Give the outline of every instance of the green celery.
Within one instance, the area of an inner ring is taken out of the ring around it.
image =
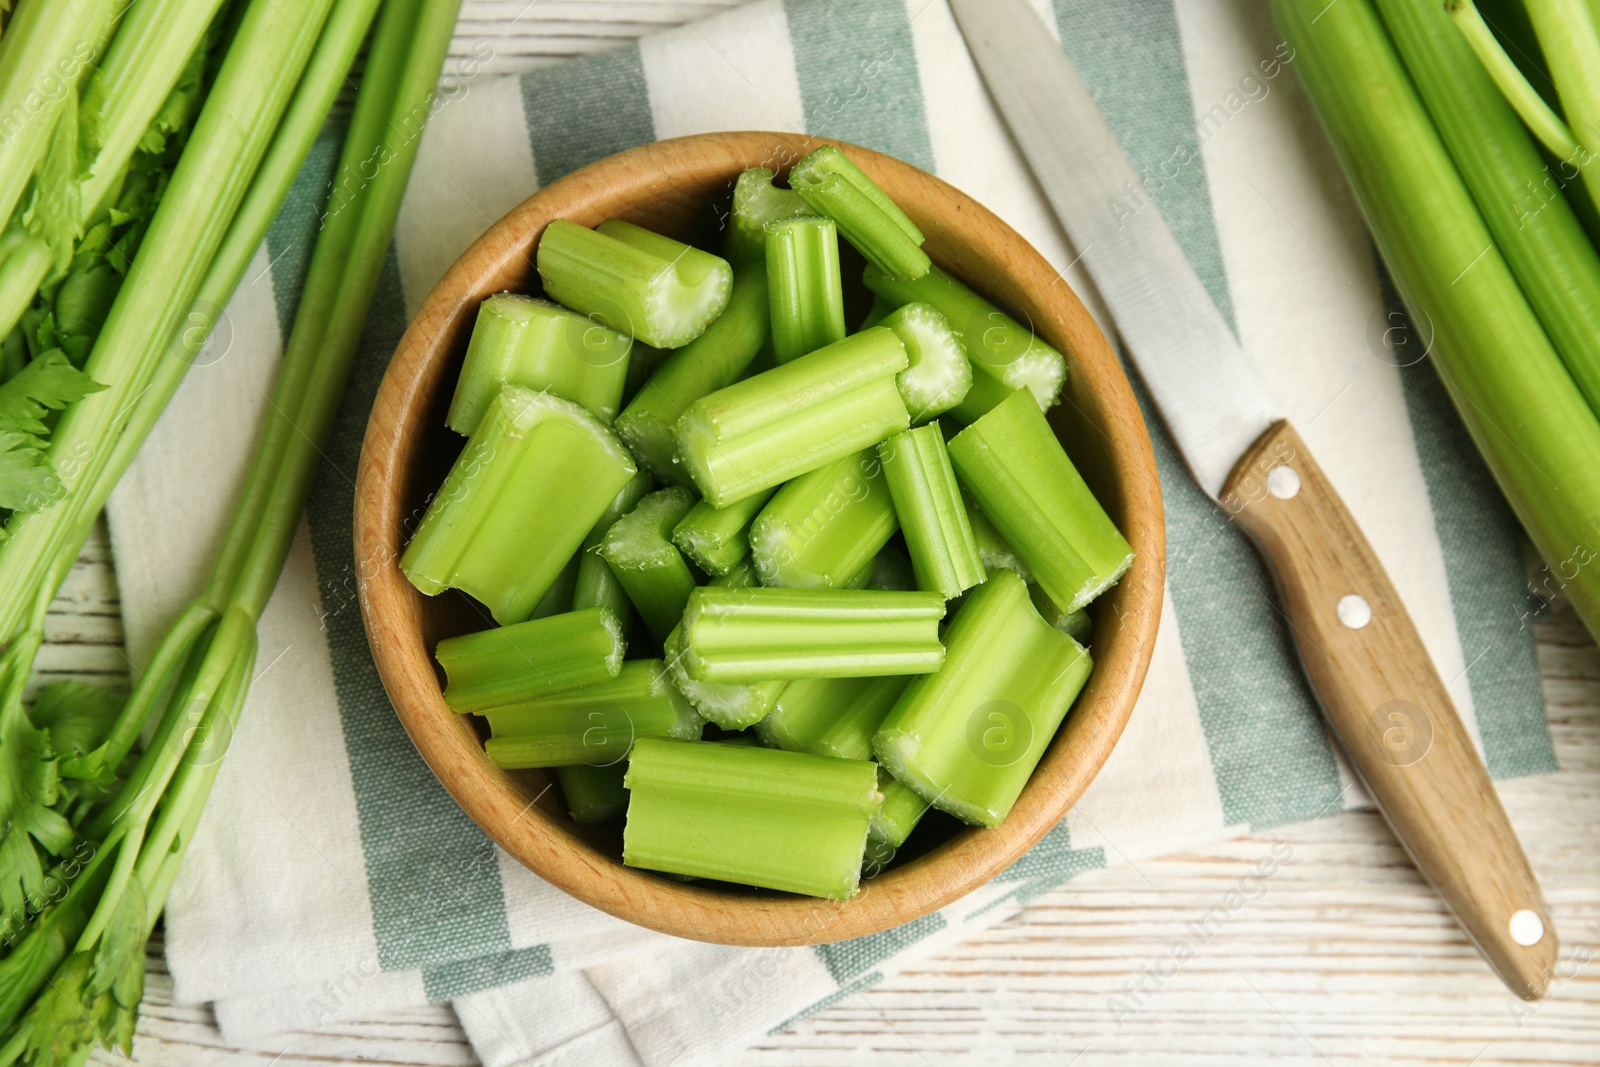
[[[1116,582],[1131,565],[1134,553],[1084,482],[1036,405],[1026,396],[1013,395],[955,437],[947,448],[959,479],[1054,602],[1069,613],[1083,607]]]
[[[1014,570],[1025,582],[1035,583],[1032,571],[1000,533],[967,491],[963,489],[963,498],[979,555],[986,572],[1001,569]]]
[[[589,825],[620,820],[625,816],[628,802],[628,793],[624,785],[626,764],[619,763],[598,767],[581,764],[554,768],[565,799],[569,813],[575,823]]]
[[[678,420],[695,401],[740,379],[769,338],[769,311],[765,262],[758,260],[741,266],[735,273],[727,309],[695,341],[672,353],[640,389],[616,420],[616,431],[648,470],[663,482],[688,485],[690,479],[678,459],[675,427]]]
[[[1506,52],[1472,0],[1457,0],[1445,8],[1500,92],[1546,149],[1559,160],[1573,162],[1579,159],[1582,148],[1565,122],[1530,83]]]
[[[765,245],[774,358],[780,364],[844,339],[846,332],[836,227],[830,219],[807,215],[769,222]]]
[[[508,383],[497,395],[433,500],[401,560],[401,569],[426,596],[457,588],[483,602],[502,626],[527,619],[610,502],[637,472],[626,449],[603,425],[578,404]]]
[[[1014,573],[1001,570],[967,596],[947,630],[948,655],[941,670],[911,682],[875,736],[872,748],[881,765],[931,804],[971,824],[996,827],[1008,813],[1088,677],[1093,664],[1089,653],[1070,637],[1046,625],[1031,604],[1026,586]]]
[[[698,680],[689,676],[682,625],[675,627],[664,643],[664,655],[676,687],[706,720],[725,730],[741,730],[759,723],[769,714],[790,682],[786,679],[773,679],[735,683]]]
[[[446,422],[456,432],[469,437],[501,385],[509,381],[536,390],[547,390],[578,404],[609,424],[617,415],[628,368],[632,339],[551,302],[505,291],[488,297],[480,306]]]
[[[1587,148],[1600,142],[1600,27],[1597,23],[1597,13],[1588,0],[1537,0],[1524,4],[1552,82],[1556,88],[1562,110],[1570,127]],[[1579,167],[1591,199],[1600,207],[1600,174],[1593,165]],[[1593,161],[1587,154],[1582,162]]]
[[[868,854],[874,858],[880,868],[892,858],[893,850],[901,846],[929,808],[928,802],[912,788],[898,781],[880,766],[878,787],[883,799],[878,812],[870,822]]]
[[[937,266],[915,282],[894,279],[869,264],[862,280],[873,292],[899,306],[924,302],[940,312],[963,341],[973,370],[971,387],[951,412],[961,421],[970,424],[1013,391],[1027,388],[1043,410],[1055,405],[1068,371],[1063,355],[1026,327]]]
[[[909,426],[909,418],[893,378],[907,364],[905,348],[890,329],[873,328],[697,399],[676,425],[678,452],[703,496],[716,507],[723,507],[865,448]]]
[[[917,589],[913,565],[906,551],[892,540],[877,555],[865,588],[893,591],[909,591]]]
[[[680,551],[670,539],[673,530],[696,503],[693,492],[685,488],[674,486],[645,495],[633,509],[612,524],[597,549],[654,637],[663,641],[679,621],[690,593],[696,587],[696,579]]]
[[[803,588],[833,588],[865,585],[870,578],[876,555],[898,528],[897,517],[876,451],[869,449],[834,460],[783,485],[752,523],[749,538],[753,565],[763,585]]]
[[[923,234],[903,211],[854,163],[833,145],[822,145],[794,165],[788,176],[791,187],[816,211],[835,220],[844,236],[873,264],[890,277],[916,279],[926,275],[932,262],[922,249]]]
[[[597,684],[616,677],[627,649],[616,614],[606,607],[592,607],[439,641],[435,654],[449,681],[443,693],[444,701],[455,713],[480,712],[498,706],[533,700],[563,691]]]
[[[615,679],[548,697],[495,707],[485,712],[492,734],[484,746],[490,759],[505,770],[583,765],[608,766],[624,760],[637,739],[648,737],[699,738],[704,722],[670,682],[661,660],[635,660],[624,663]]]
[[[798,194],[791,190],[777,187],[773,184],[774,172],[766,168],[758,167],[742,171],[735,182],[731,210],[731,225],[726,248],[729,258],[736,266],[764,258],[767,223],[779,219],[811,214],[812,210]]]
[[[539,603],[528,618],[539,619],[571,611],[575,606],[573,602],[582,554],[580,549],[564,566]]]
[[[914,303],[887,312],[875,323],[895,331],[907,350],[909,365],[898,377],[897,383],[913,423],[921,423],[955,407],[963,401],[973,385],[972,365],[965,346],[947,318],[930,304]],[[873,304],[876,309],[882,302],[880,298]]]
[[[600,323],[659,348],[678,348],[700,336],[728,305],[733,275],[726,260],[618,219],[612,219],[591,230],[565,220],[555,220],[546,227],[537,247],[536,265],[548,297]]]
[[[880,802],[874,764],[750,746],[641,738],[631,753],[625,784],[631,793],[623,842],[623,861],[628,866],[844,900],[856,893],[869,823]]]
[[[767,588],[736,589],[702,586],[692,593],[682,622],[686,670],[696,681],[743,682],[754,680],[918,674],[936,670],[945,656],[937,631],[944,612],[944,600],[937,593]]]
[[[655,487],[648,473],[640,471],[618,492],[580,546],[571,604],[574,610],[600,605],[610,608],[617,616],[626,635],[630,629],[635,613],[632,603],[608,564],[598,552],[598,547],[611,527],[623,515],[633,510],[640,500]]]
[[[884,677],[804,678],[791,682],[779,697],[771,712],[754,726],[754,733],[768,746],[846,759],[871,760],[871,739],[911,679],[905,675]]]
[[[913,564],[919,588],[938,592],[949,600],[985,579],[985,571],[939,425],[929,424],[891,437],[878,446],[884,474]]]
[[[875,294],[872,303],[859,328],[866,329],[876,325],[881,325],[884,319],[897,309],[896,305]]]
[[[1088,645],[1092,636],[1093,622],[1086,609],[1064,612],[1038,584],[1030,584],[1029,589],[1031,599],[1036,609],[1047,624],[1072,637],[1081,644]]]
[[[622,400],[623,404],[630,403],[647,381],[671,354],[671,350],[653,347],[636,340],[632,347],[628,364],[628,369],[624,384]]]
[[[752,520],[771,496],[773,491],[763,491],[722,508],[716,508],[702,500],[695,505],[673,531],[672,540],[687,557],[709,575],[720,576],[728,573],[750,554],[749,528]]]

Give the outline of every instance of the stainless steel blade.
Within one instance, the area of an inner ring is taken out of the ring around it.
[[[1126,348],[1199,484],[1215,499],[1241,454],[1281,415],[1257,379],[1237,341],[1172,234],[1145,185],[1078,74],[1026,0],[950,0],[956,19],[988,88],[1114,318]]]

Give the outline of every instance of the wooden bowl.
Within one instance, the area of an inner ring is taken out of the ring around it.
[[[1094,674],[1006,821],[996,829],[972,829],[930,814],[894,863],[845,904],[720,884],[684,883],[621,865],[618,828],[575,826],[545,771],[501,771],[485,757],[478,719],[453,714],[444,703],[432,652],[439,638],[484,627],[484,614],[457,593],[425,598],[408,583],[396,565],[406,541],[463,442],[444,428],[444,417],[479,302],[499,290],[538,291],[533,252],[547,222],[561,217],[589,227],[614,216],[716,249],[734,178],[746,167],[767,166],[781,172],[822,141],[783,133],[745,132],[691,136],[655,143],[608,157],[547,186],[498,221],[457,261],[429,296],[400,342],[375,401],[361,455],[355,509],[355,545],[364,622],[379,672],[403,726],[447,790],[498,844],[539,876],[597,908],[646,927],[702,941],[759,946],[814,944],[879,932],[934,911],[999,874],[1057,823],[1088,786],[1123,731],[1149,664],[1160,614],[1164,548],[1163,506],[1150,442],[1131,388],[1110,346],[1069,286],[1023,238],[974,200],[918,168],[860,147],[840,145],[924,230],[929,256],[1032,327],[1066,356],[1070,369],[1065,395],[1050,418],[1071,457],[1139,555],[1129,576],[1095,604]]]

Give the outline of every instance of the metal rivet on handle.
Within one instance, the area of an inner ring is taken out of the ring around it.
[[[1544,937],[1545,927],[1540,915],[1530,909],[1522,909],[1514,913],[1509,919],[1509,933],[1516,943],[1525,947],[1537,944]]]
[[[1337,615],[1343,625],[1351,629],[1361,629],[1371,621],[1372,613],[1370,605],[1364,598],[1356,594],[1348,594],[1340,598],[1337,605]]]
[[[1282,500],[1287,500],[1296,496],[1301,489],[1301,478],[1293,468],[1280,465],[1271,469],[1267,476],[1267,487],[1272,496]]]

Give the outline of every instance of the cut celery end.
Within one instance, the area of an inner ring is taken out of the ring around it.
[[[939,425],[931,424],[896,435],[878,446],[885,480],[909,550],[919,588],[936,591],[949,600],[983,581],[986,574]]]
[[[758,260],[742,266],[735,274],[728,307],[706,331],[688,345],[672,353],[640,389],[616,420],[616,430],[646,469],[668,484],[689,484],[689,475],[677,458],[676,422],[695,401],[735,382],[743,375],[769,338],[769,310],[765,262]]]
[[[1034,605],[1046,623],[1077,640],[1080,644],[1089,645],[1092,636],[1093,623],[1086,609],[1080,609],[1070,612],[1063,611],[1037,583],[1029,586],[1030,596]]]
[[[759,167],[743,170],[736,180],[732,199],[731,226],[727,246],[728,258],[737,266],[764,256],[767,223],[780,219],[809,214],[813,211],[796,192],[773,185],[774,171]]]
[[[696,580],[681,552],[669,539],[672,531],[696,503],[692,490],[674,486],[645,495],[631,511],[617,520],[610,528],[597,549],[654,637],[663,641],[677,623]]]
[[[1034,584],[1034,578],[1032,572],[967,492],[963,489],[963,499],[980,557],[986,572],[1001,569],[1011,570],[1019,575],[1025,583]]]
[[[792,188],[818,212],[835,220],[839,229],[867,260],[891,277],[913,279],[926,275],[932,263],[921,248],[924,236],[906,214],[870,178],[835,146],[824,145],[806,156],[792,168],[788,177]]]
[[[675,628],[664,643],[666,660],[674,683],[680,691],[706,720],[725,730],[741,730],[758,724],[770,713],[782,693],[790,683],[786,680],[768,680],[745,683],[726,683],[699,681],[690,677],[687,671],[681,625]]]
[[[965,346],[946,318],[928,303],[914,303],[885,314],[877,323],[894,331],[907,350],[909,365],[896,379],[913,424],[919,424],[961,404],[971,389],[973,381],[972,365]],[[875,309],[883,302],[880,297],[874,304]]]
[[[723,507],[865,448],[909,426],[909,418],[893,378],[906,364],[905,349],[893,332],[876,327],[719,390],[696,401],[676,425],[678,452],[703,496],[716,507]]]
[[[621,820],[625,815],[628,802],[628,793],[624,785],[626,765],[620,762],[609,766],[595,767],[581,764],[554,768],[571,817],[579,825],[588,825]]]
[[[911,682],[874,737],[873,751],[882,766],[930,803],[971,824],[994,827],[1007,815],[1092,670],[1091,655],[1070,637],[1046,625],[1032,606],[1026,585],[1014,573],[1001,570],[968,595],[946,631],[948,654],[941,670]]]
[[[647,472],[640,471],[619,491],[585,539],[580,549],[570,605],[574,610],[594,606],[604,606],[616,613],[626,635],[636,614],[631,601],[607,563],[598,553],[598,546],[617,519],[632,510],[643,497],[654,488],[654,481]]]
[[[836,228],[832,220],[808,215],[769,222],[765,246],[774,359],[782,364],[841,340],[846,336],[843,296]]]
[[[1036,405],[1020,394],[1006,400],[955,437],[947,448],[958,477],[1005,539],[1027,565],[1046,594],[1067,613],[1081,609],[1116,582],[1132,564],[1134,552],[1087,487]]]
[[[876,452],[869,449],[833,461],[786,483],[753,521],[750,530],[751,560],[763,585],[802,588],[845,588],[866,568],[868,581],[876,555],[899,526]]]
[[[618,618],[609,608],[593,607],[439,641],[435,654],[449,681],[443,695],[446,704],[457,713],[480,712],[497,706],[534,699],[616,678],[627,649]]]
[[[1005,398],[1012,391],[1027,388],[1042,410],[1055,405],[1068,371],[1063,356],[1026,327],[937,266],[921,278],[910,281],[892,278],[870,264],[862,280],[874,293],[899,306],[925,302],[943,315],[965,345],[973,373],[972,387],[954,411],[964,422],[971,422]]]
[[[910,681],[908,675],[873,678],[808,678],[791,681],[778,698],[771,712],[753,726],[757,735],[765,744],[791,751],[800,751],[837,758],[868,760],[872,759],[871,739]]]
[[[700,587],[691,594],[683,621],[684,660],[688,675],[697,681],[744,682],[772,679],[881,676],[924,673],[936,670],[945,655],[937,631],[944,612],[944,600],[937,593],[793,589]]]
[[[686,557],[711,576],[724,576],[750,555],[749,527],[752,520],[771,496],[771,491],[757,493],[724,508],[717,508],[702,500],[695,505],[673,531],[672,540]]]
[[[695,339],[723,312],[731,296],[732,271],[726,260],[614,218],[591,230],[562,219],[549,223],[539,242],[535,262],[548,297],[606,326],[658,348],[677,348]]]
[[[500,387],[508,381],[536,390],[548,390],[583,407],[608,424],[617,415],[629,367],[633,339],[548,301],[508,292],[491,296],[481,304],[446,421],[451,430],[469,437]]]
[[[914,790],[894,778],[880,766],[878,788],[883,797],[880,809],[870,821],[868,855],[873,853],[872,845],[876,843],[887,847],[891,854],[885,855],[880,851],[877,858],[880,866],[892,858],[892,851],[902,845],[929,808],[927,801]]]
[[[910,591],[918,589],[910,556],[892,540],[875,557],[873,568],[864,588],[891,591]]]
[[[599,420],[575,403],[509,383],[500,390],[433,500],[401,559],[401,570],[426,596],[457,588],[484,603],[501,625],[524,621],[530,616],[609,503],[637,471],[629,452]]]
[[[548,697],[494,708],[486,713],[492,733],[484,748],[492,761],[505,770],[579,765],[608,766],[624,760],[637,739],[645,737],[698,738],[704,722],[671,683],[661,660],[637,660],[624,663],[615,679]]]
[[[876,789],[876,768],[869,762],[837,759],[743,745],[641,738],[631,755],[625,780],[630,796],[623,843],[623,862],[629,866],[842,900],[857,892],[868,826],[882,799]]]

